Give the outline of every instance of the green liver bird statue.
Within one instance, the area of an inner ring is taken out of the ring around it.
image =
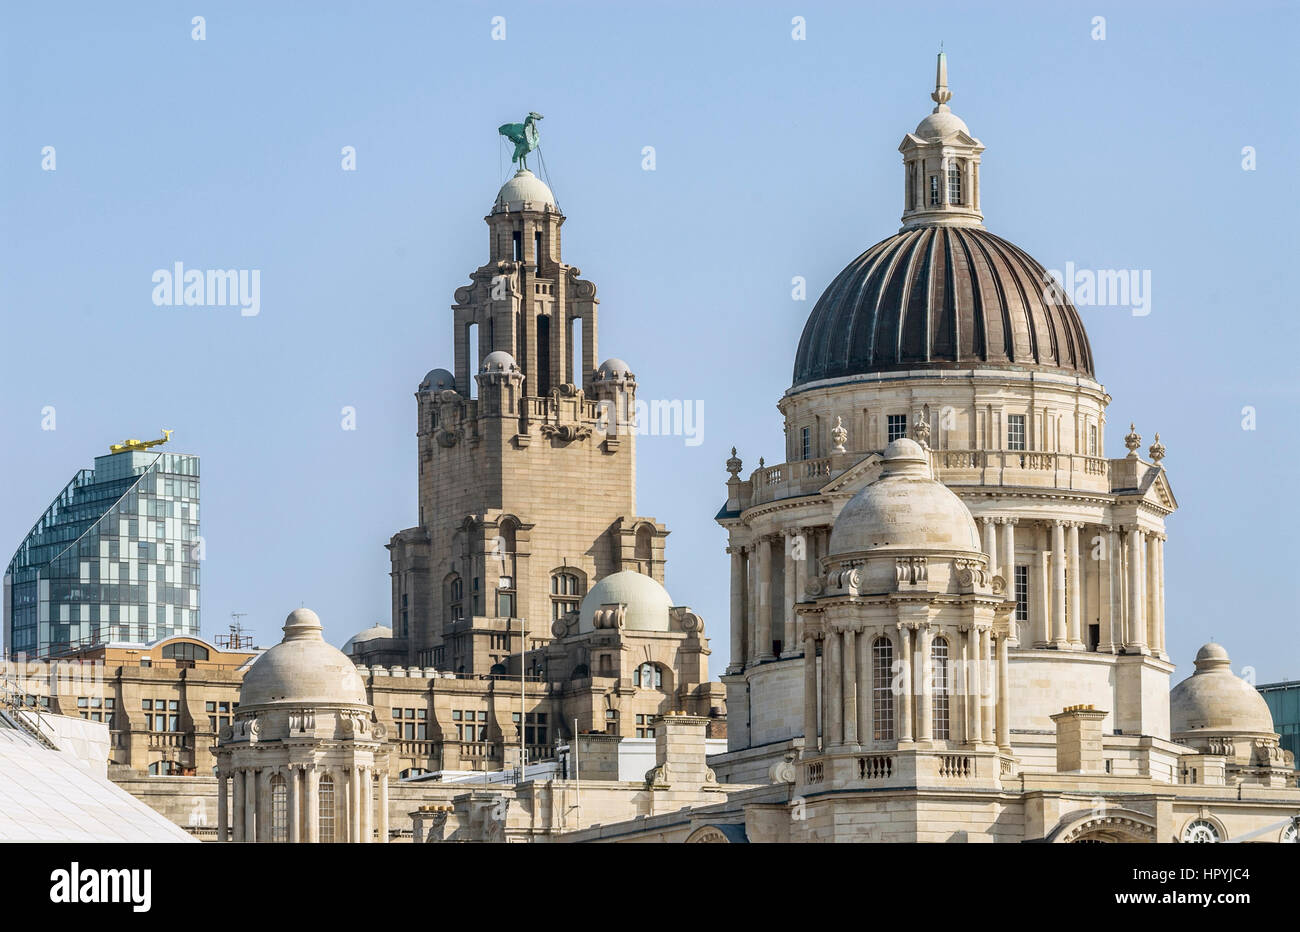
[[[538,147],[540,138],[536,123],[544,117],[536,112],[530,112],[522,123],[509,123],[498,127],[498,133],[508,139],[516,145],[512,157],[512,163],[517,161],[522,169],[527,169],[526,155]]]

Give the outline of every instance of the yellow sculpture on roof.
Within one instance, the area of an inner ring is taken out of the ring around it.
[[[122,443],[110,445],[110,453],[114,454],[126,452],[137,452],[161,445],[169,441],[174,430],[162,429],[163,437],[149,441],[143,441],[133,438],[128,439]]]

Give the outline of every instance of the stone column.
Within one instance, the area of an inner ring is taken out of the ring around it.
[[[309,764],[304,768],[305,792],[305,834],[307,843],[319,843],[319,790],[320,770],[313,764]]]
[[[1117,552],[1116,532],[1113,526],[1105,526],[1100,529],[1103,542],[1103,560],[1098,569],[1098,603],[1100,620],[1098,650],[1101,652],[1114,653],[1116,648],[1122,641],[1117,632],[1118,616],[1116,609],[1115,575],[1114,570]]]
[[[999,520],[1002,525],[1002,554],[999,566],[999,573],[1003,576],[1006,586],[1007,598],[1016,598],[1015,581],[1016,554],[1015,549],[1015,527],[1018,519],[1014,517],[1005,517]],[[1018,643],[1018,628],[1014,613],[1010,622],[1011,639],[1013,643]]]
[[[805,631],[804,646],[804,750],[805,756],[815,753],[818,748],[818,684],[816,646],[816,639],[812,633]]]
[[[243,773],[239,770],[233,770],[230,774],[233,790],[233,794],[231,819],[232,825],[232,842],[241,843],[245,841],[246,816],[245,811],[245,782]]]
[[[968,635],[968,659],[965,683],[969,713],[969,729],[967,733],[968,742],[974,744],[982,740],[983,731],[981,702],[982,696],[980,676],[982,655],[981,648],[981,631],[972,625]]]
[[[288,795],[287,796],[287,819],[288,839],[289,843],[299,843],[301,839],[300,829],[301,825],[301,804],[299,788],[300,774],[299,768],[295,765],[290,765],[286,773]]]
[[[823,669],[827,682],[827,706],[825,712],[825,746],[829,748],[844,744],[843,726],[844,722],[842,657],[840,632],[831,629],[825,636],[823,656]]]
[[[380,843],[389,843],[388,774],[386,769],[382,769],[379,774],[378,799],[378,839]]]
[[[868,631],[861,631],[856,638],[856,653],[857,742],[862,745],[867,745],[872,739],[871,643],[872,639]]]
[[[745,663],[747,667],[757,662],[759,639],[758,635],[759,603],[759,579],[757,549],[759,545],[755,538],[746,549],[746,580],[747,586],[746,609],[746,648]]]
[[[349,814],[350,810],[349,789],[350,785],[347,770],[341,767],[335,767],[330,770],[334,789],[334,843],[345,843],[349,841]]]
[[[347,810],[348,816],[348,842],[357,843],[361,841],[361,816],[360,767],[354,764],[348,768],[348,785],[349,789]]]
[[[360,784],[359,808],[360,812],[360,832],[359,841],[364,844],[372,843],[373,835],[373,778],[370,767],[358,767]]]
[[[225,771],[219,771],[217,777],[217,838],[218,842],[225,842],[229,841],[228,828],[228,815],[227,792],[228,777]]]
[[[1006,637],[1000,637],[996,639],[997,662],[997,675],[998,679],[996,705],[997,731],[997,745],[1005,750],[1010,748],[1009,727],[1009,656],[1008,641]]]
[[[1067,552],[1068,556],[1068,634],[1070,646],[1077,649],[1082,648],[1082,600],[1083,580],[1080,570],[1079,548],[1080,544],[1079,530],[1082,525],[1078,522],[1070,522],[1068,528]]]
[[[1165,600],[1164,551],[1165,535],[1159,535],[1155,537],[1157,542],[1156,555],[1156,588],[1154,596],[1154,605],[1158,620],[1157,629],[1158,639],[1156,647],[1163,656],[1166,652]]]
[[[843,713],[843,744],[848,745],[855,745],[859,743],[858,734],[858,707],[859,699],[857,690],[858,684],[856,632],[852,627],[845,629],[842,634],[843,665],[842,678]]]
[[[256,778],[256,771],[250,768],[243,771],[244,792],[244,839],[251,843],[258,841],[256,830],[257,787]]]
[[[782,614],[784,622],[781,638],[782,644],[782,656],[790,656],[796,646],[796,628],[794,604],[800,598],[796,587],[796,572],[794,554],[797,529],[787,529],[781,539],[784,546],[784,568],[783,577],[784,589],[783,610]]]
[[[1146,536],[1144,591],[1148,621],[1147,626],[1147,642],[1154,653],[1161,650],[1159,627],[1159,613],[1157,607],[1159,584],[1158,534],[1152,533]]]
[[[1052,577],[1050,541],[1050,531],[1044,526],[1043,532],[1048,548],[1036,552],[1037,564],[1031,584],[1031,617],[1036,617],[1036,635],[1033,647],[1038,648],[1050,647],[1052,640]]]
[[[745,561],[744,548],[734,545],[727,548],[731,558],[730,617],[731,631],[730,650],[731,654],[727,669],[728,673],[737,673],[743,671],[745,655],[746,600]]]
[[[808,567],[812,558],[811,545],[811,533],[809,529],[800,527],[795,530],[802,541],[802,552],[800,558],[795,561],[795,583],[796,601],[803,601],[806,587]],[[803,623],[801,618],[796,614],[793,646],[801,645],[803,641]]]
[[[759,590],[758,640],[756,657],[759,662],[772,659],[772,623],[773,607],[771,551],[771,536],[764,536],[758,540]]]
[[[905,624],[899,624],[900,659],[902,664],[900,683],[901,688],[897,705],[899,718],[897,732],[899,741],[913,741],[912,664],[912,650],[911,631]]]
[[[1145,533],[1133,525],[1128,531],[1128,618],[1127,645],[1144,653],[1147,651],[1145,636],[1146,630],[1146,621],[1143,602],[1142,569],[1142,558],[1145,548]]]
[[[989,706],[992,706],[994,692],[992,680],[993,674],[993,659],[992,630],[985,628],[980,633],[980,684],[979,703],[981,710],[981,740],[986,744],[991,744],[994,739],[994,716]]]
[[[273,771],[270,767],[259,770],[257,779],[256,836],[258,843],[270,843],[274,840],[273,833],[273,809],[271,779]]]
[[[1052,522],[1052,647],[1063,648],[1068,645],[1066,625],[1066,586],[1065,521],[1057,519]]]
[[[928,741],[932,739],[932,716],[933,712],[931,648],[932,632],[927,624],[918,628],[916,649],[918,656],[919,682],[917,692],[917,721],[916,736],[918,741]]]
[[[996,519],[989,517],[981,518],[983,525],[983,548],[988,560],[988,567],[990,575],[997,575],[998,556],[996,542]]]

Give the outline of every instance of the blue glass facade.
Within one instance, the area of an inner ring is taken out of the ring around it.
[[[79,471],[57,496],[16,551],[4,577],[4,643],[11,656],[41,657],[107,640],[151,641],[175,635],[199,635],[200,623],[199,459],[195,456],[147,451],[130,451],[96,457],[94,469]]]
[[[1273,718],[1275,731],[1280,735],[1280,746],[1295,753],[1297,769],[1300,769],[1300,681],[1291,681],[1257,686],[1268,705]]]

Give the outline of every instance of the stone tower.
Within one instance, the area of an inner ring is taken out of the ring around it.
[[[391,539],[393,633],[398,661],[468,675],[502,672],[508,655],[527,649],[530,670],[540,664],[555,621],[577,610],[585,591],[602,577],[625,569],[644,573],[663,583],[665,527],[636,513],[634,416],[637,381],[626,363],[614,358],[597,365],[597,287],[562,259],[561,230],[565,218],[547,184],[523,168],[500,189],[488,216],[488,259],[455,294],[453,309],[454,372],[431,370],[416,390],[420,522]]]

